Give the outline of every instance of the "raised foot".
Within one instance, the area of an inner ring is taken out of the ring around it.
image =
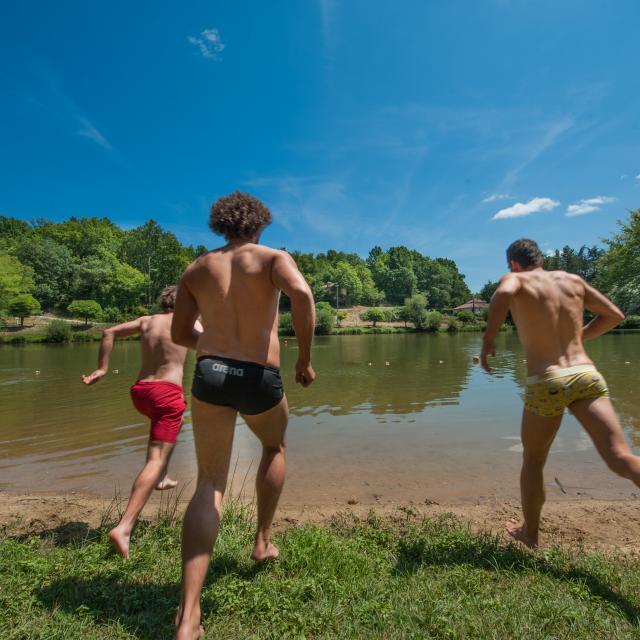
[[[259,563],[269,561],[273,561],[279,557],[279,551],[277,547],[270,543],[266,544],[261,542],[256,544],[251,555],[251,557],[254,561]]]
[[[167,476],[166,475],[163,479],[158,482],[155,488],[156,490],[161,491],[174,488],[178,485],[178,481],[172,479]]]
[[[507,533],[517,541],[532,549],[536,549],[538,546],[538,541],[537,537],[528,536],[526,532],[526,524],[522,523],[515,519],[510,519],[505,525]]]
[[[117,527],[109,531],[108,535],[112,544],[119,555],[128,560],[130,558],[129,553],[129,549],[130,535],[126,535]]]

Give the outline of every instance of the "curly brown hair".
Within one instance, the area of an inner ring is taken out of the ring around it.
[[[174,310],[175,306],[175,302],[177,291],[177,285],[172,285],[164,288],[161,294],[160,304],[162,309],[166,312]]]
[[[222,197],[211,206],[209,225],[213,232],[222,235],[228,240],[235,239],[247,239],[252,238],[262,229],[271,223],[272,219],[270,210],[258,199],[246,193],[237,191]]]

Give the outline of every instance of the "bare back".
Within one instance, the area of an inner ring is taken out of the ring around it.
[[[174,343],[171,338],[171,331],[172,313],[163,313],[140,318],[141,354],[141,368],[138,376],[139,380],[153,381],[153,380],[173,382],[181,386],[183,378],[183,368],[187,353],[187,349]]]
[[[541,269],[510,274],[508,277],[517,278],[520,286],[511,301],[511,311],[518,330],[519,336],[525,350],[529,375],[537,375],[549,370],[583,364],[593,364],[584,350],[582,341],[583,325],[583,315],[585,304],[585,283],[580,277],[561,271],[545,271]]]
[[[272,270],[275,258],[281,252],[252,243],[244,243],[214,250],[198,258],[186,271],[183,280],[195,300],[202,320],[203,331],[197,341],[197,356],[214,355],[248,361],[268,366],[280,367],[280,353],[278,335],[278,307],[280,291],[273,283]]]

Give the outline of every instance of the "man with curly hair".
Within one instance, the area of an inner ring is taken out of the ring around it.
[[[177,638],[194,638],[203,634],[200,624],[200,596],[220,523],[221,504],[227,481],[236,418],[239,413],[262,443],[262,456],[256,479],[258,519],[252,558],[258,562],[276,558],[279,552],[270,539],[270,529],[285,478],[285,432],[288,420],[288,407],[280,375],[280,347],[278,335],[278,308],[281,290],[290,298],[293,324],[298,343],[298,358],[295,369],[297,383],[306,388],[315,380],[315,373],[311,364],[311,347],[315,321],[314,301],[310,288],[288,253],[258,245],[261,232],[272,221],[269,209],[257,199],[245,193],[236,192],[218,200],[211,208],[210,228],[228,241],[224,246],[199,257],[186,270],[180,282],[172,326],[172,339],[179,344],[197,351],[197,360],[192,389],[192,420],[198,467],[197,487],[184,517],[182,545],[183,570],[182,599],[177,621]],[[203,331],[198,337],[191,329],[198,315],[202,317]]]

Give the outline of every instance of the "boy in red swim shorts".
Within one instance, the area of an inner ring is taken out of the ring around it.
[[[163,490],[175,487],[178,483],[167,476],[167,468],[182,422],[183,413],[186,407],[182,385],[184,363],[187,353],[187,349],[172,342],[170,333],[177,287],[171,286],[162,291],[161,302],[163,313],[141,317],[135,320],[111,327],[104,331],[100,348],[98,368],[88,376],[81,376],[85,385],[96,384],[107,372],[115,339],[139,334],[141,338],[141,366],[137,381],[130,389],[132,401],[137,410],[150,419],[151,425],[146,464],[134,482],[127,507],[118,525],[108,533],[117,551],[125,558],[129,558],[129,543],[132,530],[153,489]],[[201,325],[197,321],[193,329],[195,335],[199,335]]]

